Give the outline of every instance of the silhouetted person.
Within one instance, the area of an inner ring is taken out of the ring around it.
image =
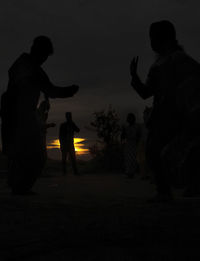
[[[65,117],[66,115],[66,121],[64,122],[60,125],[59,134],[60,147],[62,155],[62,162],[63,170],[63,174],[66,174],[67,172],[67,163],[66,161],[68,156],[70,156],[71,161],[74,174],[77,175],[78,173],[76,161],[76,157],[74,145],[74,132],[79,132],[80,130],[72,120],[72,116],[71,112],[66,112]]]
[[[144,99],[151,97],[154,97],[153,106],[150,118],[148,121],[148,135],[146,152],[149,166],[150,166],[155,175],[157,190],[157,195],[155,200],[161,201],[170,200],[172,197],[170,187],[169,173],[163,168],[163,164],[165,156],[166,147],[175,139],[180,136],[183,130],[184,122],[188,122],[188,116],[193,108],[199,103],[199,82],[193,86],[191,84],[194,78],[199,79],[200,68],[198,63],[186,54],[183,49],[178,43],[176,39],[176,32],[172,23],[168,21],[162,21],[151,24],[150,28],[150,36],[151,46],[156,55],[156,60],[150,70],[145,84],[142,83],[137,73],[138,57],[134,58],[131,65],[130,70],[132,77],[132,85],[139,95]],[[194,91],[198,96],[197,102],[193,99],[195,98]],[[173,158],[168,155],[168,158]]]
[[[55,98],[59,98],[72,97],[78,90],[78,86],[60,87],[53,85],[44,71],[41,66],[53,52],[53,48],[51,40],[45,36],[40,36],[35,38],[31,47],[30,53],[23,53],[14,63],[9,70],[9,78],[8,87],[5,96],[6,104],[5,101],[2,110],[6,113],[3,117],[7,129],[6,144],[7,148],[6,149],[10,164],[8,182],[14,194],[32,194],[31,189],[36,180],[40,175],[44,165],[45,161],[43,150],[43,145],[40,128],[37,118],[37,106],[40,94],[42,91],[46,97]]]
[[[137,148],[140,136],[140,131],[137,125],[136,124],[136,119],[134,114],[133,113],[129,113],[127,116],[127,120],[128,126],[124,127],[122,131],[121,138],[122,142],[125,142],[124,147],[124,155],[125,171],[126,175],[130,178],[131,178],[138,172],[139,168],[139,166],[137,160]]]

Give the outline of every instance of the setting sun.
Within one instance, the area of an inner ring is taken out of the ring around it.
[[[78,155],[84,155],[89,153],[89,149],[87,148],[85,148],[85,144],[83,142],[87,139],[81,138],[74,138],[74,142],[75,150]],[[56,139],[51,141],[47,144],[47,148],[48,150],[51,149],[60,149],[60,144],[59,139]]]

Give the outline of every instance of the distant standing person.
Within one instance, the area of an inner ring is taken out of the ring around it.
[[[121,138],[122,142],[125,142],[124,147],[124,158],[125,168],[125,172],[129,178],[132,178],[139,169],[139,166],[137,160],[137,148],[140,136],[140,132],[138,127],[136,124],[136,119],[134,114],[133,113],[129,113],[127,117],[127,120],[128,126],[123,128]]]
[[[66,161],[68,156],[70,156],[71,161],[74,174],[77,175],[78,175],[78,171],[77,167],[75,150],[74,143],[74,132],[79,132],[80,130],[72,120],[72,113],[67,111],[65,115],[67,120],[60,125],[59,134],[60,147],[62,155],[62,159],[63,173],[64,175],[67,174],[67,163]]]
[[[12,190],[13,194],[24,195],[30,195],[35,194],[31,190],[35,182],[40,175],[43,169],[45,163],[45,159],[43,151],[43,145],[40,125],[37,118],[37,107],[41,91],[46,97],[55,98],[62,98],[71,97],[78,91],[79,87],[75,85],[68,87],[58,87],[51,83],[47,75],[44,71],[41,66],[53,52],[53,46],[51,40],[45,36],[37,36],[34,40],[29,53],[23,53],[14,63],[9,70],[9,80],[7,90],[2,98],[3,100],[1,111],[4,115],[2,115],[4,133],[3,138],[5,139],[4,146],[4,150],[9,159],[10,165],[9,170],[8,183]]]

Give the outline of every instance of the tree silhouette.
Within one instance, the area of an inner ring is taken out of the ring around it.
[[[123,167],[122,160],[122,154],[121,145],[119,141],[119,135],[121,132],[121,128],[119,122],[119,118],[115,109],[113,109],[111,105],[110,105],[107,110],[104,110],[97,112],[94,113],[94,119],[91,123],[91,125],[97,133],[98,138],[102,141],[103,145],[99,151],[98,146],[91,148],[91,151],[95,157],[94,158],[96,169],[102,169],[110,171],[121,171],[122,165]]]
[[[94,121],[91,122],[91,125],[95,128],[97,132],[97,136],[104,142],[107,147],[114,144],[118,141],[120,130],[119,118],[116,111],[112,108],[111,104],[106,112],[105,110],[104,110],[97,112],[94,113],[94,117],[95,117]]]

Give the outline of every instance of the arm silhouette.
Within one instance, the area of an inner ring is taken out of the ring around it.
[[[42,92],[46,95],[51,98],[64,98],[71,97],[79,90],[79,86],[75,85],[73,85],[66,87],[60,87],[56,86],[49,82],[49,84],[45,83],[46,84],[41,84],[39,87]]]
[[[37,75],[33,75],[30,79],[33,85],[37,86],[41,92],[43,92],[46,98],[50,97],[51,98],[64,98],[71,97],[79,90],[79,86],[77,85],[73,85],[66,87],[57,86],[52,83],[49,79],[46,73],[41,69]]]
[[[137,93],[144,99],[150,98],[150,97],[154,95],[153,85],[152,87],[151,83],[150,78],[149,76],[146,84],[143,84],[139,77],[137,72],[138,62],[139,59],[137,55],[136,57],[134,57],[131,63],[130,68],[130,73],[132,77],[132,79],[131,84]],[[149,75],[150,77],[150,73]]]

